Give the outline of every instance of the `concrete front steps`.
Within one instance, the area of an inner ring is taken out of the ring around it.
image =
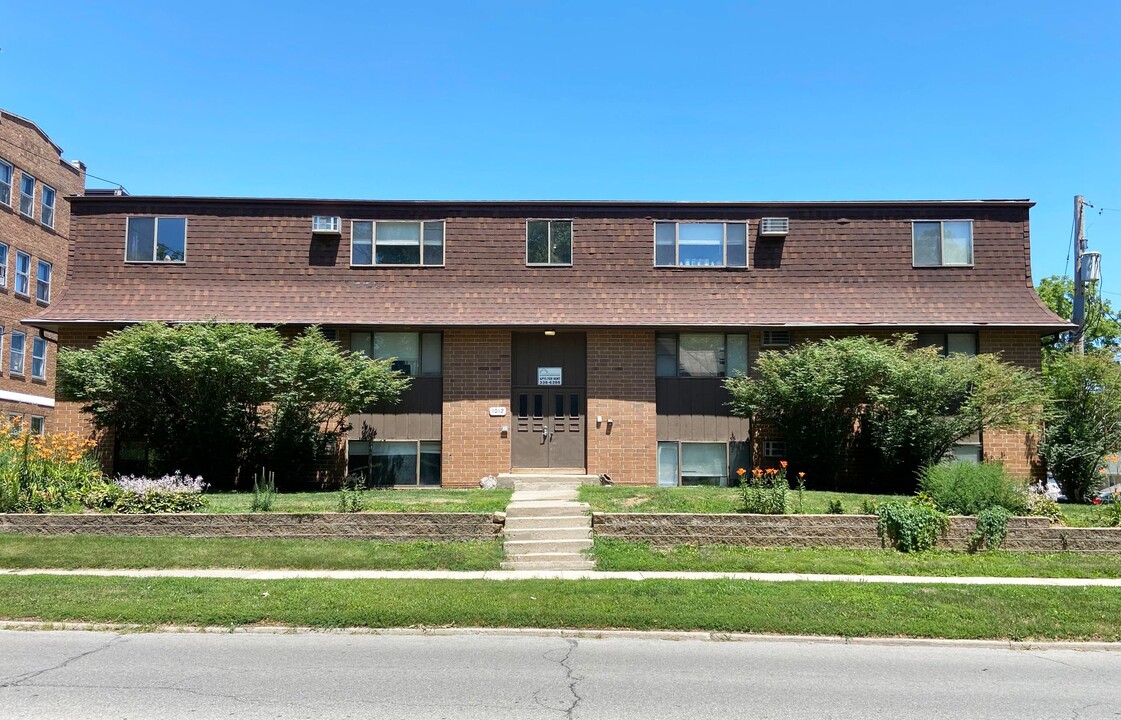
[[[594,570],[594,559],[586,552],[592,548],[591,517],[587,504],[577,502],[577,492],[585,477],[597,480],[596,476],[548,475],[507,476],[515,491],[507,508],[504,531],[504,544],[506,559],[502,567],[509,570]]]

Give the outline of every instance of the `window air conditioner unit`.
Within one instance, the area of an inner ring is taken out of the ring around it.
[[[790,344],[790,334],[789,330],[763,330],[762,346],[766,348],[781,347],[788,347]]]
[[[787,236],[789,229],[789,218],[772,218],[762,218],[760,226],[760,236]]]
[[[339,234],[341,231],[341,218],[337,216],[313,216],[312,221],[312,232],[318,234]]]

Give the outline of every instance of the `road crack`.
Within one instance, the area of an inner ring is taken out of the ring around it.
[[[0,688],[15,687],[48,673],[60,670],[79,660],[104,651],[125,639],[123,635],[115,635],[100,646],[66,659],[56,665],[40,670],[22,674],[9,679],[4,679],[0,684]]]
[[[576,710],[583,699],[577,690],[578,684],[585,679],[583,675],[578,675],[571,665],[572,657],[578,646],[578,639],[566,639],[567,647],[563,656],[558,659],[550,656],[556,654],[558,650],[549,650],[542,654],[543,659],[556,664],[565,670],[565,679],[567,691],[571,698],[564,707],[552,707],[542,702],[540,695],[544,692],[545,688],[538,690],[533,697],[535,703],[546,709],[565,714],[566,718],[573,718]]]

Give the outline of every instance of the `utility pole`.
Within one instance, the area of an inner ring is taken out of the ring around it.
[[[1075,213],[1075,256],[1073,312],[1072,322],[1077,326],[1074,337],[1074,351],[1080,355],[1084,354],[1085,342],[1085,286],[1083,262],[1083,255],[1086,249],[1086,241],[1084,229],[1084,207],[1086,203],[1083,195],[1078,195],[1074,197]]]

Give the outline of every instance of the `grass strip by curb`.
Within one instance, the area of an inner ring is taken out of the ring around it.
[[[1066,553],[1041,554],[1010,552],[985,552],[973,554],[935,550],[910,554],[889,550],[862,550],[831,548],[754,548],[723,546],[677,546],[670,548],[656,548],[649,544],[601,538],[595,540],[596,569],[606,571],[780,572],[824,574],[1019,577],[1066,578],[1121,578],[1121,556]]]
[[[78,535],[50,537],[0,534],[0,568],[51,568],[55,569],[104,568],[118,569],[165,568],[200,569],[220,568],[357,570],[491,570],[499,568],[503,558],[503,545],[497,541],[432,542],[428,541],[388,542],[352,540],[132,537]]]
[[[509,581],[500,583],[468,580],[284,580],[270,581],[214,579],[67,577],[37,575],[0,578],[0,619],[229,626],[272,624],[313,627],[453,627],[578,628],[669,630],[887,637],[891,636],[1023,640],[1121,640],[1121,593],[1111,588],[1069,588],[903,585],[868,583],[769,583],[726,580],[700,581],[664,580]]]

